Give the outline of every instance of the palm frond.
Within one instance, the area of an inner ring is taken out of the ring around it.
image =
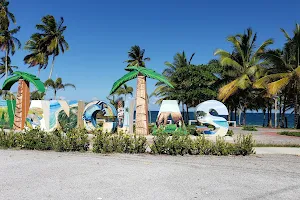
[[[139,68],[139,71],[144,75],[150,78],[166,83],[169,87],[174,88],[172,84],[162,75],[158,73],[151,69],[143,68]]]
[[[284,77],[286,78],[283,78],[277,81],[273,82],[269,84],[268,84],[267,88],[268,92],[271,96],[275,95],[279,92],[280,92],[282,88],[283,88],[290,82],[290,78],[288,77]]]
[[[126,74],[114,83],[112,88],[110,92],[110,94],[112,94],[122,85],[128,81],[132,80],[132,79],[136,78],[139,72],[138,70],[133,70]]]

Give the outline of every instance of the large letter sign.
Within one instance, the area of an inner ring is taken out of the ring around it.
[[[203,131],[205,135],[206,134],[218,136],[224,136],[226,135],[228,131],[229,125],[226,119],[222,117],[218,116],[219,115],[228,115],[228,111],[225,105],[222,103],[218,101],[214,100],[210,100],[202,103],[197,106],[195,111],[196,113],[197,121],[204,125],[205,126],[211,125],[215,128],[212,130],[208,129]]]

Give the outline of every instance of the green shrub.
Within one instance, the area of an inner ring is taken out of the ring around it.
[[[186,127],[188,134],[195,135],[199,135],[196,130],[196,125],[190,125]]]
[[[249,131],[257,131],[256,127],[254,126],[243,126],[242,130]]]
[[[53,136],[48,133],[45,132],[38,129],[33,129],[26,131],[23,133],[21,133],[22,137],[21,148],[25,149],[34,150],[52,150],[52,142]]]
[[[300,132],[285,131],[284,131],[282,132],[277,133],[281,135],[293,136],[300,137]]]
[[[22,141],[22,137],[20,133],[14,133],[13,131],[7,132],[6,132],[3,130],[1,130],[0,133],[0,148],[14,148],[19,147]]]
[[[66,151],[87,151],[89,145],[87,137],[86,132],[81,130],[73,129],[65,133],[58,131],[48,133],[37,129],[33,129],[23,132],[8,132],[0,131],[0,148],[18,148],[32,150],[45,150]]]
[[[204,135],[200,135],[202,136],[198,136],[193,142],[191,146],[191,151],[190,151],[192,155],[210,155],[212,151],[214,145],[212,141],[206,139]]]
[[[233,130],[228,130],[228,131],[226,135],[227,136],[228,136],[232,137],[234,134]]]
[[[53,133],[54,139],[55,137],[53,144],[54,150],[59,151],[87,151],[89,146],[87,131],[83,129],[72,129],[67,132],[68,133],[60,132]]]
[[[225,155],[248,155],[254,153],[253,150],[254,142],[251,135],[244,136],[238,136],[237,142],[234,144],[228,143],[223,139],[225,138],[217,137],[215,142],[206,139],[205,136],[199,136],[193,140],[188,136],[174,135],[173,134],[171,138],[164,134],[159,134],[154,137],[154,142],[150,147],[151,153],[156,154],[181,155],[189,154],[194,155],[216,155],[220,156]]]
[[[234,144],[234,154],[237,155],[249,155],[255,153],[253,149],[253,148],[255,145],[255,141],[253,139],[252,134],[248,134],[250,135],[239,135],[238,134],[237,139]]]
[[[144,153],[146,150],[146,138],[142,136],[131,135],[122,133],[123,132],[116,134],[103,133],[101,132],[96,134],[95,138],[93,140],[93,152],[98,153]]]
[[[169,136],[165,134],[158,132],[156,136],[155,135],[153,139],[153,143],[154,144],[150,145],[151,152],[155,154],[167,154],[167,141]]]

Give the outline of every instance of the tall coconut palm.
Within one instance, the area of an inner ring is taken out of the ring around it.
[[[75,89],[76,89],[75,85],[70,83],[65,83],[65,85],[62,81],[62,78],[57,78],[55,81],[51,79],[48,79],[44,84],[45,86],[50,88],[53,89],[54,93],[54,99],[56,99],[57,91],[61,90],[63,89],[64,91],[66,87],[71,87]]]
[[[237,91],[246,89],[252,87],[252,83],[263,64],[260,55],[265,51],[266,47],[273,43],[273,39],[269,39],[265,41],[255,50],[255,45],[257,37],[256,32],[253,36],[252,28],[248,28],[245,34],[238,34],[233,36],[229,36],[227,39],[233,46],[233,53],[230,53],[224,50],[219,49],[215,51],[214,55],[220,56],[220,62],[222,66],[227,67],[232,67],[234,70],[231,71],[233,76],[234,77],[232,81],[220,88],[218,98],[224,102],[231,96],[235,94]]]
[[[65,51],[69,49],[69,45],[65,39],[64,34],[65,29],[68,27],[63,25],[64,21],[63,17],[60,18],[60,22],[55,20],[54,16],[49,15],[42,17],[42,22],[41,24],[37,24],[36,27],[41,33],[38,33],[42,36],[41,41],[41,47],[42,51],[48,55],[52,55],[52,65],[50,70],[49,79],[51,79],[54,67],[55,59],[60,53],[60,52],[64,53]]]
[[[126,96],[129,95],[133,96],[133,88],[129,86],[126,85],[128,84],[123,84],[123,86],[122,86],[115,91],[116,94],[120,96],[120,95],[124,95],[124,101],[126,101]]]
[[[18,82],[19,83],[17,96],[16,103],[16,108],[14,118],[14,129],[17,130],[21,130],[23,129],[30,105],[30,92],[29,83],[33,83],[37,89],[41,92],[45,92],[45,88],[43,83],[41,82],[39,78],[31,74],[23,72],[15,71],[17,72],[13,72],[14,76],[12,76],[5,80],[4,84],[3,82],[2,90],[10,90],[10,89],[14,83]]]
[[[20,26],[16,28],[11,30],[0,30],[0,49],[3,51],[5,51],[5,56],[6,60],[5,65],[5,79],[7,79],[8,69],[8,58],[9,54],[14,55],[16,48],[16,46],[19,50],[21,47],[21,42],[15,37],[13,36],[20,30]]]
[[[300,38],[298,41],[297,39],[300,35],[299,25],[296,25],[296,29],[294,32],[294,37],[288,40],[282,52],[274,51],[270,50],[263,56],[266,60],[273,64],[275,68],[280,70],[272,71],[273,73],[265,76],[257,81],[254,85],[255,88],[266,88],[268,93],[270,97],[273,97],[284,90],[287,87],[291,93],[292,91],[294,98],[294,105],[295,127],[300,129],[300,124],[298,123],[299,119],[299,112],[298,107],[299,101],[298,99],[300,83],[300,67],[298,59],[300,55],[298,51],[298,45],[300,48]],[[285,33],[286,37],[287,35],[286,31]]]
[[[11,20],[14,23],[16,23],[16,20],[14,14],[12,13],[8,10],[9,2],[10,1],[4,0],[0,0],[0,29],[3,30],[7,30],[9,26]]]
[[[132,80],[136,78],[138,79],[137,82],[136,103],[136,133],[140,135],[147,135],[149,134],[148,125],[148,104],[146,88],[146,77],[147,77],[158,80],[159,81],[164,82],[170,86],[171,87],[173,87],[165,77],[161,75],[150,69],[140,66],[129,66],[125,69],[130,72],[128,73],[114,83],[112,88],[110,94],[112,94],[122,85],[128,81]]]
[[[133,45],[128,53],[128,57],[129,59],[124,62],[128,63],[128,66],[134,66],[145,67],[145,61],[150,61],[150,58],[148,57],[144,58],[145,49],[141,49],[140,46],[136,45]]]
[[[38,74],[37,76],[39,77],[41,68],[42,69],[44,69],[47,67],[48,63],[48,53],[44,51],[43,50],[41,47],[41,42],[42,36],[39,34],[33,34],[30,39],[30,40],[27,41],[24,48],[26,50],[30,50],[28,51],[32,52],[24,57],[24,61],[27,65],[28,63],[30,68],[31,67],[38,66]]]
[[[3,78],[6,74],[6,58],[4,57],[2,57],[1,60],[3,62],[0,62],[0,75],[2,75],[1,78]],[[7,65],[7,69],[8,75],[12,75],[14,71],[14,69],[18,69],[18,67],[17,66],[13,66],[12,67],[10,58],[8,55],[7,59],[8,59]]]
[[[234,52],[230,53],[224,50],[219,49],[215,51],[214,55],[218,55],[220,58],[220,63],[222,66],[227,68],[229,77],[228,83],[220,88],[219,91],[218,99],[224,102],[230,97],[236,94],[245,99],[239,103],[243,102],[240,107],[243,111],[244,115],[244,125],[246,122],[246,114],[247,106],[249,102],[246,101],[248,92],[252,87],[253,83],[256,79],[260,78],[264,70],[263,66],[265,65],[264,60],[261,59],[261,55],[265,52],[266,47],[273,43],[273,39],[269,39],[265,41],[256,49],[255,47],[257,36],[256,32],[255,35],[250,27],[244,34],[239,34],[227,37],[227,39],[233,46],[233,51]]]

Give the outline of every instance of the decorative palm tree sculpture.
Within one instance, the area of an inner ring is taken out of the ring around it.
[[[22,130],[24,127],[25,122],[30,105],[30,93],[29,82],[33,83],[37,89],[37,90],[41,92],[45,92],[45,88],[43,82],[40,81],[40,79],[33,75],[28,73],[18,71],[14,72],[13,71],[14,76],[8,78],[3,84],[2,90],[10,90],[10,89],[14,83],[19,82],[18,91],[17,96],[15,113],[14,118],[14,129],[17,130]]]
[[[164,76],[157,73],[154,70],[145,68],[146,67],[134,66],[130,66],[125,69],[130,72],[128,73],[114,83],[112,88],[110,92],[110,94],[114,93],[119,87],[128,81],[137,78],[137,82],[136,103],[136,133],[139,135],[147,135],[149,134],[148,127],[148,103],[147,98],[146,83],[146,79],[145,77],[151,78],[165,83],[169,86],[173,88],[171,84]]]

